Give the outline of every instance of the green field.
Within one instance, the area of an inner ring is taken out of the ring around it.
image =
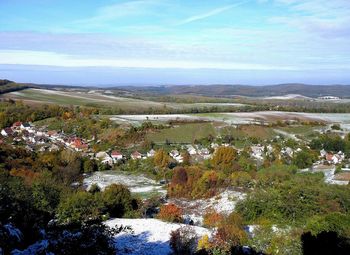
[[[165,143],[167,139],[170,143],[193,143],[197,139],[201,139],[207,137],[210,135],[216,136],[217,132],[214,126],[214,124],[210,123],[192,123],[190,124],[183,124],[169,129],[165,129],[155,133],[151,133],[146,136],[146,140],[152,141],[156,143]]]
[[[237,128],[232,127],[228,126],[223,128],[220,131],[221,136],[230,135],[234,138],[239,139],[243,139],[249,137],[253,138],[252,137],[264,139],[270,139],[275,138],[276,134],[273,130],[273,128],[269,127],[254,125],[242,125]]]
[[[143,112],[147,111],[152,113],[152,110],[161,110],[165,112],[168,110],[188,110],[195,109],[204,110],[213,107],[220,107],[222,110],[244,106],[240,104],[231,103],[213,102],[209,101],[196,103],[174,102],[169,101],[163,102],[124,97],[117,96],[113,94],[107,94],[103,91],[75,90],[59,90],[37,89],[24,89],[26,90],[8,93],[0,96],[2,98],[18,99],[31,104],[40,103],[65,105],[86,106],[101,108],[117,108],[124,111],[130,111],[134,113],[139,111]]]
[[[294,134],[299,137],[308,138],[312,138],[314,137],[319,133],[314,130],[321,127],[322,126],[299,125],[301,126],[291,126],[283,127],[279,128],[279,129],[289,133]]]

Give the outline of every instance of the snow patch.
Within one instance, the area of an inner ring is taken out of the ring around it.
[[[149,193],[153,192],[161,194],[166,194],[166,190],[157,182],[142,175],[129,175],[121,172],[115,171],[106,171],[104,172],[96,172],[89,177],[88,177],[83,180],[83,184],[86,189],[89,190],[93,184],[96,184],[103,190],[108,186],[112,184],[121,184],[127,186],[131,192],[136,193]]]
[[[164,222],[156,219],[114,219],[105,222],[106,225],[110,227],[121,226],[130,226],[132,230],[132,233],[127,232],[123,232],[115,236],[115,242],[117,250],[117,254],[140,255],[167,255],[172,252],[169,245],[170,235],[171,232],[183,226],[187,226],[193,229],[199,237],[206,235],[211,236],[212,232],[205,228],[180,224]]]

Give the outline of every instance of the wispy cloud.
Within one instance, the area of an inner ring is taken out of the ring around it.
[[[150,7],[161,4],[156,0],[137,0],[135,1],[130,1],[104,6],[98,9],[95,16],[90,17],[85,19],[77,20],[74,24],[81,25],[88,25],[97,26],[104,25],[109,22],[125,17],[138,16],[146,14],[155,14],[150,11]]]
[[[241,2],[214,9],[211,10],[205,13],[200,14],[192,16],[183,20],[176,24],[178,25],[182,25],[186,24],[200,20],[202,20],[219,14],[229,10],[235,7],[237,7],[247,2],[245,1],[243,1]]]
[[[350,34],[350,19],[349,15],[350,11],[350,1],[346,0],[331,0],[333,1],[325,0],[275,0],[276,3],[288,6],[288,7],[293,13],[287,16],[277,17],[270,18],[270,21],[287,25],[291,27],[295,28],[324,37],[333,39],[336,38],[348,38]]]

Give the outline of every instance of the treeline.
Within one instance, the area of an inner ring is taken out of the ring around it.
[[[90,108],[68,107],[64,106],[52,105],[27,105],[20,101],[8,100],[2,100],[0,103],[0,128],[11,126],[14,122],[19,121],[25,122],[28,121],[34,122],[52,117],[64,117],[68,118],[73,117],[77,115],[83,115],[87,116],[98,111],[94,109]]]
[[[16,249],[23,250],[28,254],[37,253],[36,248],[40,247],[40,252],[60,254],[115,254],[115,248],[113,242],[113,236],[123,229],[111,229],[102,224],[102,220],[112,217],[135,216],[139,205],[138,200],[133,197],[128,189],[121,185],[113,185],[102,191],[96,186],[92,187],[89,193],[78,186],[72,185],[72,183],[80,182],[82,173],[91,170],[90,160],[82,158],[79,154],[68,150],[53,152],[34,153],[7,145],[1,145],[0,152],[0,246],[4,254],[9,254]]]
[[[16,91],[22,90],[30,87],[30,86],[26,84],[22,84],[16,83],[12,81],[8,80],[0,80],[0,94],[3,94]]]

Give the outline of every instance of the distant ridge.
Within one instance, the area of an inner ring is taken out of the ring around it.
[[[327,96],[331,96],[343,98],[350,98],[350,85],[312,85],[296,83],[291,83],[272,85],[263,85],[259,86],[245,85],[192,85],[173,85],[151,86],[80,86],[40,84],[17,83],[6,80],[0,80],[0,85],[4,89],[3,93],[26,88],[31,87],[50,89],[78,89],[113,90],[135,93],[154,95],[176,95],[183,94],[198,95],[214,97],[237,97],[241,96],[246,97],[284,97],[290,95],[295,95],[299,98],[307,97],[314,98]]]
[[[324,96],[333,96],[349,98],[350,96],[350,85],[317,85],[295,84],[280,84],[276,85],[255,86],[243,85],[184,85],[164,86],[156,87],[158,86],[135,87],[130,86],[114,87],[117,89],[121,89],[133,92],[144,92],[152,94],[190,94],[208,96],[234,97],[235,96],[264,97],[282,96],[294,94],[314,98]]]

